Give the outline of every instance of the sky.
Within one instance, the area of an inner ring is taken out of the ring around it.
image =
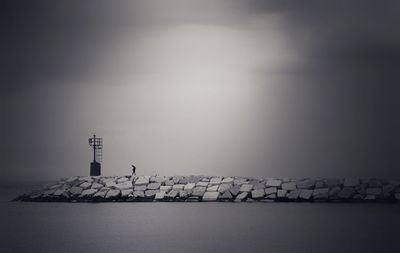
[[[400,178],[400,78],[398,72],[400,65],[400,1],[331,1],[183,0],[161,1],[49,0],[27,1],[3,1],[1,9],[1,39],[0,76],[1,107],[0,180],[44,180],[88,174],[92,155],[87,139],[94,134],[104,139],[102,175],[130,174],[130,164],[136,164],[138,174],[183,175],[225,175],[275,177],[359,177]]]

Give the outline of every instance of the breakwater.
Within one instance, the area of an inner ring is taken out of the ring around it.
[[[362,179],[349,178],[341,179],[313,179],[309,178],[299,179],[231,177],[205,176],[168,176],[140,176],[86,177],[73,177],[61,180],[17,197],[15,201],[64,202],[146,202],[159,201],[192,202],[204,201],[261,202],[359,202],[400,202],[400,180]]]

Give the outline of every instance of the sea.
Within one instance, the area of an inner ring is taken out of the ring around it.
[[[332,252],[336,253],[351,252],[400,252],[400,204],[372,204],[360,203],[356,204],[320,203],[157,203],[46,203],[14,202],[10,200],[33,187],[34,183],[18,185],[2,185],[0,194],[1,234],[0,252],[150,252],[273,252]]]

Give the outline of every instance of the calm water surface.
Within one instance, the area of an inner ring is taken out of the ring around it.
[[[400,252],[400,204],[329,204],[295,203],[95,203],[31,203],[11,202],[7,201],[23,190],[21,189],[1,188],[1,245],[0,252],[153,252],[375,252]]]

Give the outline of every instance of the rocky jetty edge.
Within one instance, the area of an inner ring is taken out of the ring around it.
[[[73,177],[66,179],[62,179],[55,183],[47,185],[40,189],[19,196],[13,201],[63,202],[154,202],[159,201],[182,202],[216,201],[237,202],[395,202],[400,203],[400,180],[360,179],[349,178],[343,179],[289,179],[267,178],[230,177],[206,176],[135,176],[87,177]]]

